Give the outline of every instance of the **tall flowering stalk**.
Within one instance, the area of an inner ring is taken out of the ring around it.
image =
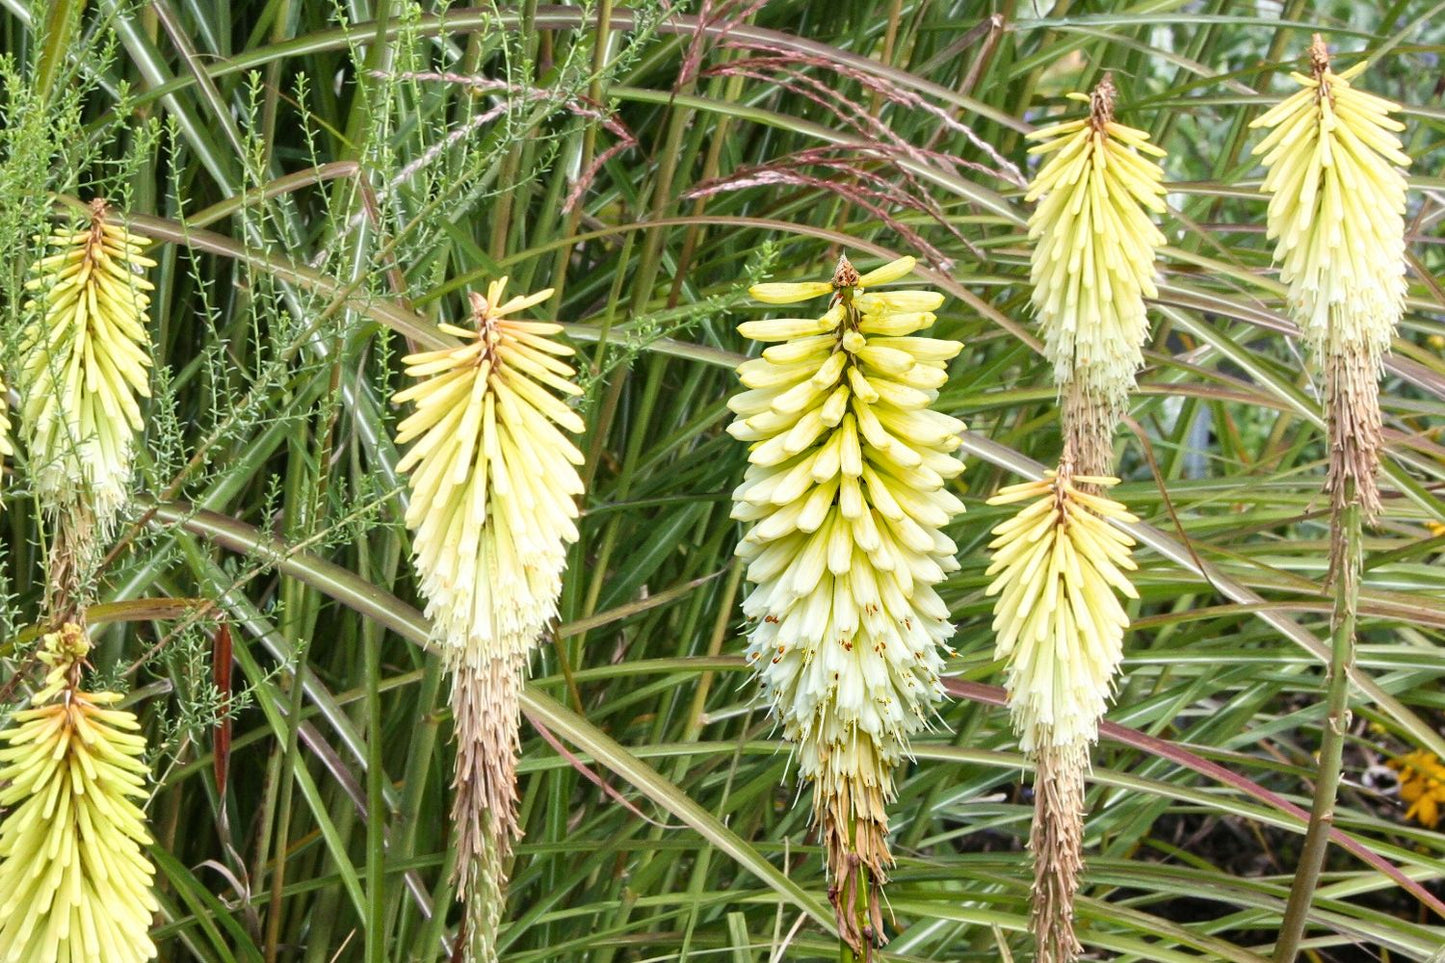
[[[1075,475],[1068,463],[1040,480],[1006,487],[988,501],[992,506],[1028,502],[1015,516],[994,529],[987,595],[997,596],[993,628],[997,635],[995,658],[1006,660],[1006,687],[1012,720],[1022,747],[1036,762],[1035,813],[1029,844],[1035,867],[1032,922],[1041,962],[1073,961],[1083,949],[1073,930],[1073,907],[1083,867],[1084,778],[1089,766],[1089,752],[1115,684],[1129,620],[1119,597],[1138,598],[1127,573],[1136,567],[1131,557],[1132,539],[1107,522],[1136,520],[1121,504],[1097,491],[1114,485],[1116,478]]]
[[[414,533],[413,552],[435,637],[453,677],[452,700],[457,746],[452,815],[458,856],[455,880],[464,905],[468,960],[495,960],[495,937],[505,900],[506,866],[518,829],[515,778],[519,720],[518,697],[529,653],[556,614],[568,544],[576,541],[581,453],[563,432],[582,432],[583,420],[556,395],[579,396],[572,368],[561,360],[573,351],[551,339],[563,329],[557,324],[509,317],[551,298],[552,290],[504,299],[506,278],[490,283],[486,295],[470,294],[472,328],[441,323],[440,331],[462,340],[461,346],[414,354],[404,359],[416,383],[394,397],[416,408],[398,427],[397,445],[413,443],[397,468],[409,474],[411,497],[405,520]]]
[[[110,692],[90,693],[79,689],[78,678],[89,644],[79,626],[69,622],[44,638],[39,658],[50,670],[28,709],[15,713],[0,737],[0,805],[8,810],[0,828],[0,959],[22,963],[67,963],[83,959],[135,963],[155,958],[157,951],[147,932],[158,905],[151,888],[155,870],[140,848],[151,842],[138,801],[146,799],[145,741],[134,714],[113,707],[122,696]]]
[[[1406,181],[1400,169],[1410,164],[1397,135],[1405,127],[1390,116],[1399,106],[1351,86],[1368,62],[1334,73],[1325,41],[1317,33],[1310,49],[1311,75],[1290,74],[1301,87],[1251,124],[1271,130],[1254,150],[1268,170],[1261,189],[1270,195],[1267,224],[1292,315],[1315,363],[1323,370],[1329,460],[1325,488],[1331,499],[1332,646],[1326,686],[1326,707],[1311,817],[1276,945],[1275,960],[1287,963],[1295,958],[1325,855],[1342,765],[1343,735],[1349,724],[1347,671],[1354,658],[1355,623],[1363,558],[1362,524],[1377,518],[1381,505],[1375,478],[1383,436],[1377,381],[1403,308],[1406,290],[1404,225]]]
[[[1089,116],[1035,130],[1028,138],[1041,141],[1029,153],[1049,156],[1031,183],[1025,200],[1039,202],[1029,220],[1032,296],[1063,403],[1066,453],[1085,475],[1107,475],[1112,464],[1112,435],[1143,363],[1142,347],[1149,336],[1144,298],[1155,296],[1155,256],[1165,238],[1151,220],[1150,212],[1163,213],[1162,169],[1147,156],[1162,157],[1165,151],[1148,142],[1148,134],[1113,120],[1116,89],[1107,74],[1090,96],[1074,92],[1070,97],[1090,104]]]
[[[1350,85],[1367,67],[1366,61],[1335,74],[1324,39],[1316,34],[1310,52],[1312,75],[1290,74],[1301,87],[1250,125],[1271,130],[1253,150],[1268,170],[1261,189],[1270,195],[1267,227],[1288,293],[1290,311],[1315,362],[1324,370],[1330,457],[1326,487],[1337,509],[1356,499],[1371,521],[1381,506],[1375,480],[1381,442],[1377,379],[1403,309],[1406,290],[1404,226],[1406,180],[1400,169],[1411,164],[1397,135],[1405,125],[1390,117],[1400,106]]]
[[[135,435],[145,427],[138,399],[149,397],[148,308],[152,286],[143,271],[156,263],[142,253],[147,245],[112,218],[110,206],[102,199],[91,203],[89,224],[77,229],[59,229],[43,240],[53,252],[35,261],[26,288],[35,295],[25,308],[34,316],[21,337],[18,387],[22,398],[21,419],[33,482],[42,503],[53,512],[83,501],[104,535],[128,496]]]
[[[887,805],[894,797],[893,772],[907,754],[910,735],[925,728],[941,690],[942,651],[954,630],[934,585],[957,567],[955,545],[941,530],[964,506],[946,487],[963,469],[955,454],[963,422],[930,409],[960,343],[912,336],[932,324],[943,296],[933,292],[869,290],[908,275],[915,259],[904,257],[861,276],[844,257],[830,281],[759,284],[750,293],[768,304],[787,304],[828,296],[828,308],[820,317],[771,319],[741,324],[740,334],[773,345],[738,369],[745,390],[729,401],[737,417],[728,432],[750,445],[749,469],[734,495],[734,518],[751,525],[738,550],[753,586],[743,610],[753,622],[747,653],[788,739],[796,743],[801,776],[814,783],[813,810],[824,839],[832,898],[845,940],[860,954],[866,941],[883,942],[880,888],[893,861],[887,842]]]
[[[1114,686],[1129,620],[1119,597],[1138,597],[1129,579],[1131,540],[1107,523],[1134,519],[1102,491],[1112,485],[1113,434],[1126,409],[1148,336],[1145,298],[1155,296],[1155,258],[1165,239],[1149,215],[1164,212],[1161,168],[1151,159],[1165,156],[1143,132],[1114,120],[1116,88],[1107,73],[1091,94],[1069,94],[1090,106],[1088,116],[1033,131],[1033,154],[1047,155],[1025,198],[1038,203],[1030,218],[1032,297],[1060,395],[1063,450],[1059,468],[1042,480],[1005,488],[990,504],[1030,503],[995,531],[989,593],[995,596],[996,657],[1007,661],[1006,685],[1014,728],[1035,765],[1035,812],[1029,844],[1034,860],[1032,924],[1043,963],[1067,963],[1083,950],[1073,930],[1074,903],[1083,870],[1084,792],[1091,748]]]

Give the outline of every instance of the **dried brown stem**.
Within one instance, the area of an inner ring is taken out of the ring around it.
[[[1309,51],[1309,58],[1314,79],[1321,80],[1330,67],[1331,61],[1327,43],[1321,33],[1314,33]]]
[[[1088,766],[1087,747],[1082,744],[1063,747],[1045,746],[1036,753],[1035,814],[1028,844],[1034,860],[1031,927],[1037,941],[1038,963],[1072,963],[1084,949],[1073,932],[1074,904],[1083,869],[1082,849],[1084,826],[1084,778]]]
[[[1329,355],[1324,364],[1326,417],[1329,454],[1325,491],[1330,496],[1332,509],[1331,574],[1338,573],[1344,544],[1340,522],[1345,507],[1352,501],[1360,505],[1366,522],[1373,524],[1382,508],[1376,478],[1382,444],[1382,417],[1378,399],[1377,364],[1363,352]]]
[[[1113,120],[1113,114],[1117,91],[1112,78],[1112,72],[1106,71],[1090,95],[1090,123],[1096,129],[1101,129]]]
[[[58,507],[52,514],[56,525],[48,558],[45,609],[45,624],[52,626],[74,623],[83,627],[86,593],[95,569],[97,546],[96,519],[88,503],[80,499]]]
[[[1061,460],[1071,464],[1076,473],[1087,476],[1108,476],[1112,474],[1113,456],[1113,434],[1121,413],[1106,400],[1091,395],[1082,388],[1077,381],[1071,381],[1061,388],[1061,419],[1064,436],[1064,452]]]
[[[830,882],[829,899],[834,908],[840,937],[859,959],[868,959],[872,947],[886,944],[881,907],[881,889],[894,862],[887,843],[888,827],[885,803],[880,786],[866,784],[858,778],[845,778],[836,781],[824,780],[815,787],[814,806],[815,821],[821,826]]]
[[[516,765],[519,748],[519,697],[525,663],[521,658],[495,659],[479,668],[460,661],[453,667],[452,705],[457,746],[453,792],[452,821],[457,859],[453,878],[465,910],[465,959],[478,963],[496,960],[495,938],[505,904],[507,874],[513,843],[522,834],[517,819]]]

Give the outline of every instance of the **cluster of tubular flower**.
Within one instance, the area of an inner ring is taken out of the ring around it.
[[[1033,482],[1006,487],[988,502],[994,506],[1027,502],[1015,516],[994,529],[987,595],[996,596],[993,627],[997,638],[995,658],[1006,661],[1006,687],[1013,725],[1023,748],[1036,763],[1035,812],[1028,845],[1035,864],[1031,921],[1041,963],[1070,963],[1083,951],[1073,927],[1073,908],[1083,869],[1084,778],[1089,766],[1089,756],[1121,662],[1123,638],[1130,622],[1119,596],[1138,598],[1127,574],[1135,568],[1131,555],[1132,539],[1108,523],[1135,521],[1123,506],[1100,492],[1117,482],[1110,477],[1074,475],[1067,459],[1062,469]]]
[[[398,428],[397,445],[412,443],[397,470],[409,473],[411,500],[404,520],[414,533],[413,554],[434,632],[452,676],[452,699],[457,745],[452,815],[456,834],[458,895],[466,907],[467,960],[495,960],[495,933],[505,900],[506,864],[517,827],[515,773],[519,719],[518,696],[528,654],[556,615],[568,545],[576,540],[581,454],[564,432],[582,432],[582,419],[560,398],[580,395],[573,368],[561,360],[573,351],[551,339],[563,329],[557,324],[509,317],[551,297],[551,290],[505,299],[506,278],[490,283],[486,295],[471,294],[472,328],[441,324],[440,331],[463,341],[459,346],[417,353],[404,358],[415,384],[394,397],[415,407]]]
[[[1038,203],[1030,219],[1032,297],[1060,396],[1063,451],[1059,469],[1040,480],[1004,488],[989,504],[1028,503],[1012,518],[995,529],[987,593],[995,597],[996,658],[1006,661],[1006,687],[1014,730],[1036,766],[1034,815],[1029,844],[1034,860],[1032,927],[1043,963],[1067,963],[1083,951],[1073,929],[1073,907],[1083,868],[1084,782],[1091,747],[1113,691],[1129,620],[1119,597],[1138,597],[1129,579],[1131,540],[1108,522],[1135,520],[1122,506],[1102,493],[1112,484],[1113,436],[1134,386],[1148,332],[1145,298],[1155,296],[1155,258],[1165,239],[1150,216],[1164,211],[1161,168],[1151,158],[1165,155],[1143,132],[1114,120],[1115,87],[1107,73],[1091,95],[1071,94],[1071,99],[1090,103],[1089,116],[1033,131],[1031,153],[1047,155],[1025,197]]]
[[[1148,134],[1113,120],[1114,87],[1107,75],[1091,96],[1075,93],[1069,97],[1091,103],[1090,116],[1035,130],[1028,138],[1041,141],[1029,153],[1049,156],[1032,181],[1025,200],[1039,202],[1029,220],[1032,296],[1057,384],[1078,392],[1079,402],[1100,410],[1093,418],[1110,435],[1134,385],[1148,331],[1144,298],[1155,296],[1155,255],[1165,240],[1148,213],[1164,211],[1161,168],[1145,155],[1164,156],[1164,151],[1148,142]]]
[[[941,698],[942,648],[954,630],[934,585],[957,567],[954,544],[941,530],[964,506],[946,486],[963,468],[955,454],[964,424],[929,408],[947,379],[946,365],[963,347],[957,342],[913,336],[933,323],[942,296],[932,292],[869,290],[908,275],[915,260],[902,258],[861,277],[843,257],[831,282],[757,284],[750,293],[765,303],[784,304],[830,296],[822,316],[751,321],[739,326],[740,334],[773,345],[738,369],[745,390],[729,401],[736,418],[729,434],[750,444],[749,469],[734,495],[734,518],[751,525],[738,550],[754,586],[743,608],[753,623],[747,653],[788,739],[796,743],[801,775],[815,784],[814,811],[823,828],[841,924],[853,943],[861,939],[846,892],[850,867],[861,865],[880,884],[892,859],[887,847],[887,804],[894,794],[892,773],[907,753],[910,734],[928,727],[933,704]],[[882,937],[875,901],[872,936]]]
[[[1109,524],[1107,520],[1137,521],[1120,503],[1102,494],[1092,493],[1078,486],[1110,487],[1117,479],[1049,472],[1044,479],[1005,487],[987,503],[993,506],[1028,502],[1017,514],[994,529],[986,595],[998,597],[994,608],[995,658],[1007,661],[1006,686],[1014,726],[1027,753],[1045,746],[1086,746],[1095,741],[1122,657],[1122,641],[1130,620],[1118,597],[1139,597],[1126,573],[1137,568],[1131,557],[1132,538]]]
[[[1267,227],[1294,316],[1309,347],[1319,356],[1346,351],[1368,350],[1377,361],[1388,350],[1406,293],[1404,227],[1406,180],[1399,169],[1411,164],[1397,135],[1405,126],[1389,116],[1401,107],[1350,85],[1368,66],[1364,61],[1338,74],[1331,69],[1327,53],[1317,37],[1314,51],[1315,75],[1290,74],[1301,87],[1250,125],[1271,130],[1253,150],[1268,170],[1261,189],[1270,194]]]
[[[89,647],[81,629],[70,623],[45,637],[39,657],[50,671],[28,709],[15,713],[0,737],[0,805],[8,809],[0,828],[0,959],[22,963],[61,963],[86,959],[138,963],[157,955],[147,931],[158,904],[151,890],[154,870],[140,848],[151,842],[138,801],[145,799],[145,743],[134,714],[114,707],[119,694],[84,692],[74,682]]]
[[[151,285],[142,272],[156,263],[142,254],[146,244],[108,216],[109,207],[99,199],[91,205],[91,222],[81,229],[62,229],[43,239],[53,251],[35,262],[25,287],[35,295],[25,309],[35,315],[21,338],[18,387],[22,398],[21,416],[33,481],[42,500],[53,508],[83,499],[104,531],[125,502],[130,481],[134,436],[145,427],[137,397],[149,397],[148,308]]]
[[[1357,500],[1369,518],[1378,514],[1379,501],[1374,478],[1382,443],[1377,378],[1403,308],[1406,290],[1404,224],[1406,180],[1399,169],[1410,164],[1397,135],[1405,126],[1389,116],[1400,107],[1350,85],[1366,67],[1365,61],[1339,74],[1333,72],[1324,40],[1316,34],[1311,50],[1312,76],[1292,73],[1300,88],[1251,124],[1271,130],[1254,150],[1268,170],[1261,189],[1270,194],[1267,227],[1288,293],[1290,310],[1311,353],[1325,374],[1325,400],[1331,452],[1327,490],[1332,493],[1337,518],[1346,501]]]
[[[550,298],[552,290],[503,300],[506,278],[491,283],[486,296],[471,294],[473,329],[442,323],[439,330],[463,341],[462,345],[414,354],[404,359],[416,384],[394,396],[397,402],[412,402],[416,410],[398,425],[397,445],[413,443],[396,468],[410,474],[411,499],[406,514],[428,614],[451,661],[475,665],[526,654],[555,614],[568,545],[577,538],[575,497],[583,491],[578,471],[583,456],[563,431],[582,432],[582,418],[555,395],[579,396],[572,368],[560,359],[573,351],[551,339],[562,330],[559,324],[507,317]]]

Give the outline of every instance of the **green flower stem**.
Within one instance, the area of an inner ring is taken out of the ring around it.
[[[1344,542],[1340,568],[1335,574],[1332,644],[1327,677],[1326,707],[1312,811],[1273,958],[1276,963],[1291,963],[1296,957],[1327,850],[1341,772],[1344,737],[1349,725],[1348,695],[1349,685],[1348,675],[1354,663],[1355,631],[1362,557],[1361,506],[1353,497],[1344,510],[1340,528]]]

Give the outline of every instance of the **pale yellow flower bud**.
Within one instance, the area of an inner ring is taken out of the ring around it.
[[[988,502],[993,506],[1031,500],[1017,515],[995,528],[987,594],[996,597],[993,628],[997,635],[995,658],[1007,660],[1006,685],[1014,726],[1027,753],[1045,746],[1072,746],[1094,742],[1122,656],[1122,639],[1130,621],[1118,597],[1138,598],[1126,573],[1136,568],[1129,552],[1134,541],[1107,520],[1136,521],[1122,505],[1106,496],[1083,491],[1075,484],[1108,487],[1116,479],[1049,473],[1043,480],[1006,487]]]
[[[151,842],[138,801],[145,798],[144,740],[134,714],[113,708],[119,694],[82,692],[69,681],[88,648],[80,628],[70,624],[45,637],[41,658],[50,668],[46,684],[27,710],[15,713],[0,737],[0,806],[8,810],[0,829],[0,959],[17,963],[67,963],[81,959],[134,963],[155,958],[156,949],[147,932],[158,904],[151,890],[154,869],[140,848]]]
[[[833,293],[829,309],[815,325],[789,322],[786,339],[738,369],[746,390],[731,399],[733,436],[751,443],[749,470],[734,494],[734,517],[752,524],[738,551],[755,586],[743,606],[753,624],[747,653],[789,739],[797,743],[800,773],[815,784],[815,812],[823,824],[831,874],[845,893],[851,865],[862,864],[880,884],[891,861],[886,844],[888,803],[894,795],[892,772],[908,752],[908,735],[925,728],[941,691],[942,650],[954,630],[934,586],[957,567],[954,544],[941,530],[964,507],[947,485],[963,468],[954,452],[964,427],[960,420],[929,410],[946,378],[945,364],[962,348],[957,342],[901,336],[930,324],[942,297],[928,292],[867,293],[865,284],[896,280],[912,269],[907,257],[860,277],[843,258],[833,281],[794,289]],[[839,900],[839,921],[849,942],[862,942],[857,920]],[[784,329],[779,322],[748,322],[740,330],[771,340]],[[766,292],[775,300],[786,295],[775,286]],[[881,939],[881,919],[870,924]]]
[[[1405,126],[1389,116],[1400,106],[1350,85],[1367,67],[1365,60],[1338,75],[1330,67],[1323,41],[1317,37],[1313,50],[1314,77],[1291,73],[1301,88],[1250,124],[1271,130],[1253,150],[1268,170],[1261,189],[1271,195],[1267,221],[1269,238],[1276,241],[1274,258],[1288,287],[1291,312],[1314,356],[1323,362],[1324,354],[1363,353],[1376,365],[1387,350],[1403,308],[1406,289],[1404,227],[1406,181],[1400,169],[1411,164],[1397,135]]]
[[[551,290],[502,302],[506,278],[491,284],[486,296],[471,294],[474,329],[442,324],[444,332],[465,340],[460,346],[407,356],[407,372],[420,381],[397,395],[395,401],[413,403],[416,411],[399,424],[397,445],[414,443],[396,467],[410,474],[411,501],[406,516],[428,614],[450,659],[481,668],[492,660],[525,655],[555,615],[568,544],[576,540],[581,453],[563,432],[583,431],[582,419],[556,395],[579,396],[572,367],[559,360],[573,351],[551,339],[563,329],[556,323],[516,320],[506,316],[550,298]]]
[[[1144,299],[1155,296],[1155,255],[1165,239],[1148,212],[1163,213],[1162,170],[1145,155],[1163,157],[1164,151],[1148,142],[1148,134],[1113,120],[1114,87],[1107,75],[1091,97],[1076,93],[1070,97],[1092,103],[1090,117],[1035,130],[1028,138],[1042,141],[1029,152],[1048,156],[1031,183],[1025,200],[1039,202],[1029,219],[1029,237],[1033,241],[1031,274],[1032,296],[1057,384],[1063,389],[1073,384],[1114,420],[1123,409],[1143,358],[1141,349],[1149,336]]]
[[[20,347],[21,418],[34,484],[46,506],[55,509],[78,500],[87,503],[104,533],[128,497],[135,434],[145,428],[138,399],[149,397],[148,291],[154,288],[142,273],[156,263],[141,253],[148,243],[111,220],[104,200],[92,203],[90,225],[80,230],[62,229],[44,239],[54,252],[35,261],[26,288],[36,296],[25,307],[38,317],[26,327]]]
[[[1375,477],[1383,435],[1376,380],[1403,310],[1407,287],[1404,230],[1406,180],[1399,168],[1410,165],[1397,135],[1405,126],[1388,115],[1401,109],[1390,101],[1354,88],[1350,83],[1366,69],[1364,61],[1339,74],[1333,72],[1324,39],[1316,34],[1311,50],[1312,76],[1291,75],[1302,87],[1251,124],[1272,130],[1254,150],[1268,170],[1261,189],[1271,195],[1267,222],[1293,317],[1308,348],[1325,375],[1325,404],[1330,453],[1326,489],[1332,497],[1332,573],[1341,559],[1341,513],[1348,502],[1359,503],[1371,521],[1381,509]]]

